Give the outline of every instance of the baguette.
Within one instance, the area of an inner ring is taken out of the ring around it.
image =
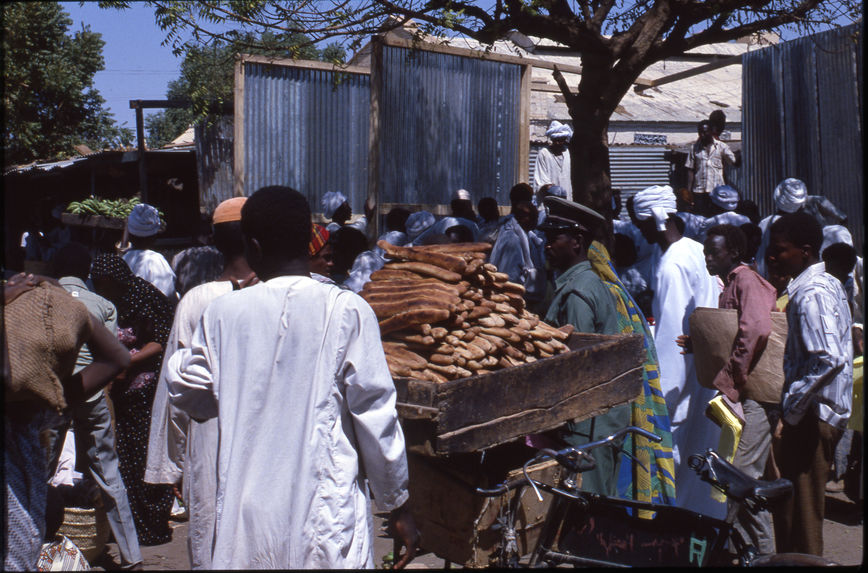
[[[410,369],[422,369],[426,367],[428,361],[417,354],[402,346],[396,343],[384,342],[383,346],[388,361],[394,361],[398,364],[407,366]]]
[[[447,313],[446,318],[457,309],[456,305],[447,303],[437,299],[431,298],[420,298],[402,301],[398,300],[384,301],[367,301],[379,320],[381,321],[400,314],[420,309],[424,310],[429,309],[443,310]]]
[[[432,264],[412,261],[407,262],[391,262],[387,263],[383,270],[401,270],[408,271],[425,276],[430,276],[449,283],[458,283],[461,279],[461,275],[457,273]]]
[[[449,318],[450,314],[450,310],[439,308],[419,308],[398,313],[379,322],[381,334],[387,334],[394,331],[405,329],[414,325],[426,323],[432,324]]]
[[[428,277],[409,271],[383,268],[371,273],[370,278],[371,281],[407,280],[412,280],[416,281],[420,280],[424,280]]]
[[[393,245],[384,240],[381,240],[376,243],[390,258],[417,262],[439,266],[452,272],[462,274],[465,270],[467,264],[462,257],[447,253],[442,251],[428,250],[423,250]]]
[[[430,251],[446,253],[462,253],[487,252],[491,250],[493,244],[484,242],[478,242],[476,243],[453,243],[441,244],[418,246],[413,248],[422,251]]]

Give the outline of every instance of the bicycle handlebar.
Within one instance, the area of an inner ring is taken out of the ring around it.
[[[523,467],[525,478],[499,484],[497,488],[491,489],[476,488],[477,493],[488,496],[496,496],[525,485],[531,485],[537,493],[539,499],[540,495],[533,480],[527,474],[527,465],[548,458],[554,459],[561,465],[574,472],[587,471],[595,467],[595,459],[586,451],[610,444],[629,433],[635,433],[655,442],[660,442],[662,437],[646,430],[635,426],[628,426],[603,439],[585,444],[577,448],[571,446],[557,451],[546,448],[540,450],[536,456],[525,463]],[[579,462],[583,460],[587,460],[592,465],[580,469]]]

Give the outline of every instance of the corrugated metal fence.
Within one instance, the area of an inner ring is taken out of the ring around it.
[[[370,104],[370,78],[367,74],[339,72],[281,64],[244,61],[243,140],[243,187],[246,195],[266,185],[289,185],[307,196],[313,211],[318,211],[323,194],[329,191],[340,191],[346,195],[354,213],[361,213],[367,194],[368,151]]]
[[[468,189],[475,198],[492,195],[501,203],[508,203],[508,191],[519,179],[519,149],[522,144],[520,113],[522,67],[515,64],[384,45],[382,61],[383,78],[380,108],[380,158],[379,191],[381,203],[447,204],[453,191],[460,188]]]
[[[847,226],[851,232],[858,252],[862,255],[864,239],[864,188],[862,138],[862,70],[863,28],[861,24],[854,25],[802,38],[764,49],[750,52],[743,56],[743,120],[744,160],[742,178],[742,194],[757,203],[764,216],[773,213],[773,188],[786,177],[795,177],[805,181],[810,195],[824,195],[848,216]]]
[[[195,126],[195,146],[197,157],[197,169],[199,182],[200,210],[211,214],[220,202],[233,197],[234,184],[233,175],[233,165],[234,125],[232,116],[224,116],[209,124],[200,124]]]

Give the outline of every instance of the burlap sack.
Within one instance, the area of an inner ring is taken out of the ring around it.
[[[4,325],[8,350],[10,377],[6,380],[5,395],[6,403],[38,400],[53,408],[60,410],[66,407],[61,381],[72,374],[78,352],[81,346],[90,336],[91,326],[87,308],[63,289],[47,283],[43,283],[22,294],[4,308]]]
[[[713,388],[713,379],[728,360],[738,328],[738,311],[734,309],[722,309],[698,307],[690,317],[690,336],[693,347],[695,368],[698,380],[701,385],[708,388]],[[764,403],[779,403],[784,380],[783,359],[787,333],[786,312],[772,312],[772,332],[765,350],[748,376],[748,380],[742,396]]]

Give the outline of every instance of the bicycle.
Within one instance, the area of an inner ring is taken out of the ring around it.
[[[731,541],[740,566],[779,566],[784,565],[823,566],[835,564],[817,556],[793,553],[789,554],[758,555],[756,549],[744,540],[730,520],[720,520],[680,507],[609,497],[582,491],[576,484],[577,474],[595,468],[595,461],[589,450],[608,445],[631,432],[659,443],[660,436],[631,425],[608,437],[577,448],[569,447],[560,450],[542,449],[523,465],[524,478],[504,483],[493,489],[476,488],[476,493],[490,497],[497,497],[509,491],[530,486],[542,502],[541,489],[553,495],[552,502],[542,526],[536,546],[529,558],[527,567],[545,567],[569,564],[576,566],[711,566],[730,565],[727,541]],[[687,464],[705,481],[754,512],[767,507],[792,493],[792,483],[785,479],[767,481],[750,478],[709,448],[705,453],[691,455]],[[566,471],[566,476],[555,486],[528,477],[528,465],[554,458]],[[519,559],[509,541],[514,538],[514,529],[505,522],[500,566],[518,567]],[[638,517],[639,512],[654,516],[649,519]]]

